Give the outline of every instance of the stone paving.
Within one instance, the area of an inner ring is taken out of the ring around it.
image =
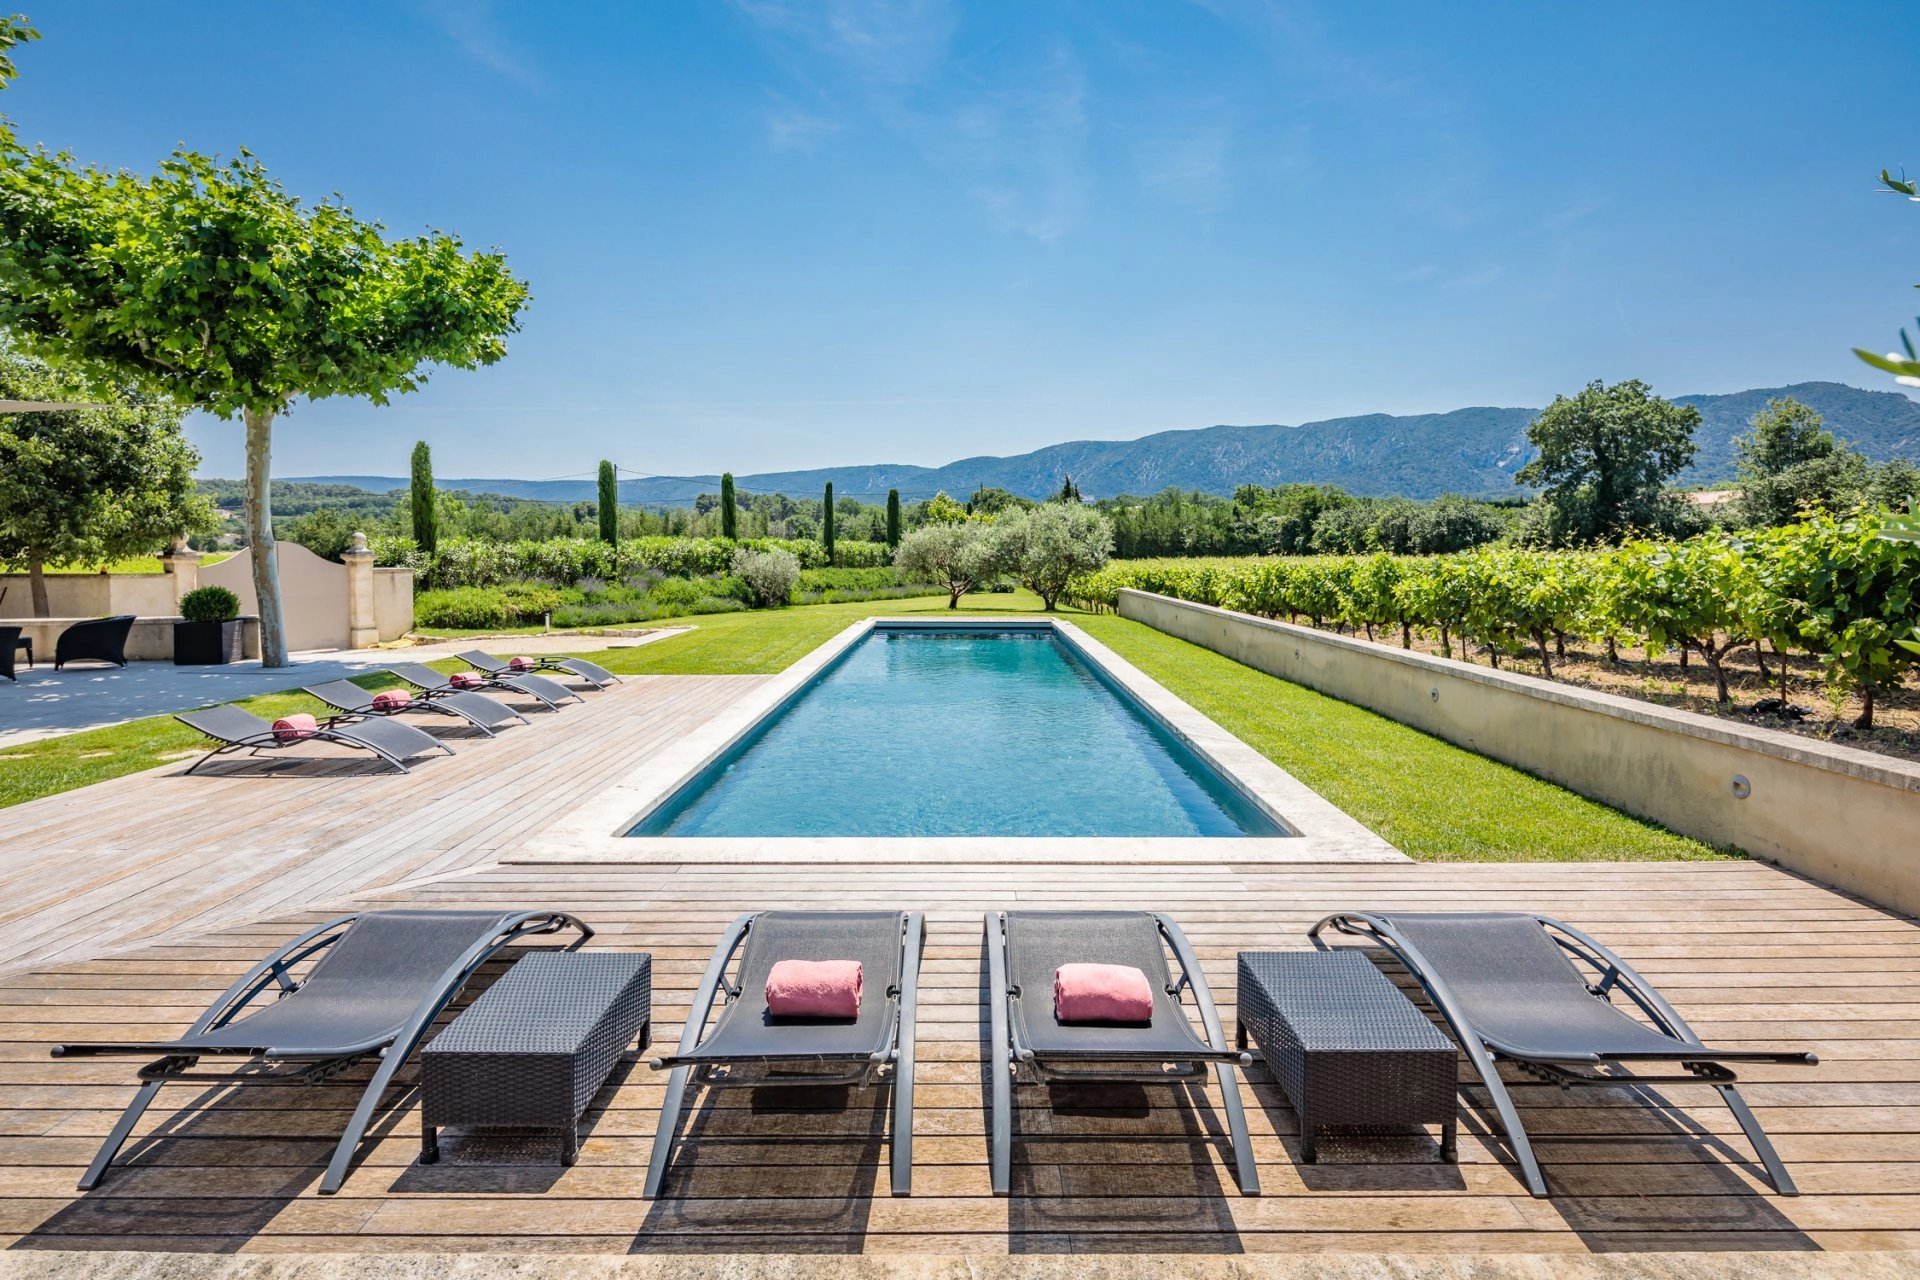
[[[646,643],[681,630],[673,627],[638,636],[559,634],[441,641],[421,646],[347,651],[313,651],[294,654],[289,668],[265,669],[256,660],[222,666],[178,666],[163,662],[133,662],[123,669],[96,663],[80,663],[56,673],[49,660],[32,669],[19,668],[17,684],[0,680],[0,748],[13,747],[57,736],[352,676],[406,661],[432,661],[475,646],[499,653],[584,652]]]

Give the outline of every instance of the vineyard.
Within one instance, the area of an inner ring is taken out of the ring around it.
[[[1911,646],[1920,626],[1920,547],[1884,538],[1887,517],[1869,514],[1840,519],[1823,516],[1775,529],[1704,535],[1683,541],[1633,543],[1606,550],[1555,553],[1495,545],[1450,555],[1413,557],[1387,555],[1119,561],[1073,581],[1067,597],[1084,607],[1113,608],[1121,588],[1132,588],[1270,618],[1301,621],[1412,647],[1416,637],[1436,642],[1441,653],[1470,661],[1476,648],[1497,668],[1503,658],[1532,657],[1549,680],[1572,642],[1596,645],[1613,662],[1627,646],[1702,662],[1721,707],[1729,705],[1728,667],[1734,653],[1750,653],[1763,679],[1778,679],[1783,702],[1792,663],[1811,664],[1833,695],[1858,701],[1857,729],[1873,728],[1875,706],[1899,687],[1920,654]]]

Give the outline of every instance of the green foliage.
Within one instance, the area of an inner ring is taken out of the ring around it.
[[[822,513],[821,536],[820,540],[829,564],[835,563],[835,523],[836,515],[833,493],[833,483],[827,482],[825,486]]]
[[[196,623],[220,623],[233,620],[239,616],[240,604],[239,596],[227,588],[215,585],[209,585],[194,589],[179,597],[178,610],[184,621]]]
[[[412,540],[420,550],[431,556],[438,544],[438,505],[429,445],[423,440],[416,443],[412,453],[409,498]]]
[[[895,556],[895,566],[905,575],[917,581],[937,583],[945,587],[949,595],[949,608],[958,608],[961,597],[988,584],[1000,571],[998,548],[990,525],[963,519],[958,522],[931,522],[905,536]]]
[[[619,539],[618,523],[619,519],[617,473],[614,464],[603,459],[598,466],[597,517],[600,541],[617,546]]]
[[[350,524],[330,508],[322,507],[289,522],[286,536],[324,559],[338,562],[350,545],[354,530]]]
[[[1906,330],[1902,329],[1899,335],[1904,354],[1896,351],[1883,356],[1860,348],[1854,348],[1856,356],[1874,367],[1894,375],[1896,382],[1903,385],[1920,387],[1920,352]],[[1880,180],[1886,192],[1902,196],[1911,201],[1920,201],[1920,185],[1906,179],[1904,175],[1896,180],[1888,170],[1882,169]]]
[[[1044,609],[1051,613],[1059,596],[1075,576],[1097,572],[1108,562],[1113,546],[1112,524],[1097,511],[1076,502],[1044,504],[1029,511],[1015,509],[999,518],[993,526],[994,555],[1001,569],[1011,574],[1042,599]]]
[[[1064,597],[1097,608],[1112,608],[1125,587],[1269,617],[1308,618],[1314,625],[1399,626],[1406,644],[1414,628],[1435,632],[1450,656],[1453,636],[1482,645],[1493,661],[1532,645],[1551,679],[1554,654],[1565,635],[1584,635],[1607,641],[1635,638],[1651,646],[1698,653],[1707,664],[1723,706],[1730,698],[1722,663],[1733,649],[1760,641],[1817,658],[1834,687],[1862,695],[1861,728],[1871,728],[1874,703],[1920,655],[1920,518],[1868,513],[1842,518],[1821,514],[1792,525],[1741,536],[1718,531],[1686,540],[1638,541],[1605,552],[1544,552],[1498,546],[1438,557],[1297,557],[1196,560],[1121,561],[1071,580]]]
[[[897,548],[902,536],[902,514],[900,497],[897,489],[890,489],[888,493],[885,522],[885,543],[890,551]]]
[[[0,564],[29,570],[36,614],[44,617],[48,607],[42,575],[45,566],[104,562],[130,555],[158,553],[178,538],[213,526],[212,506],[196,494],[191,473],[197,457],[181,432],[179,409],[130,385],[95,391],[107,408],[0,415]],[[0,397],[56,401],[74,398],[82,391],[77,381],[32,358],[0,346]]]
[[[722,474],[720,487],[721,537],[734,540],[738,535],[738,508],[733,477],[730,472]]]
[[[1540,501],[1548,516],[1540,531],[1554,545],[1578,545],[1617,540],[1633,532],[1666,529],[1672,517],[1671,504],[1662,502],[1665,483],[1691,463],[1696,450],[1692,437],[1702,418],[1698,409],[1664,401],[1642,382],[1629,380],[1608,386],[1596,380],[1572,398],[1560,396],[1532,422],[1527,433],[1538,455],[1515,475],[1516,483],[1544,488]]]
[[[463,587],[454,589],[432,590],[417,593],[414,602],[415,625],[420,627],[468,630],[499,628],[508,625],[509,612],[505,596],[497,589]]]
[[[777,548],[761,550],[743,547],[735,551],[731,564],[732,573],[743,580],[752,598],[751,602],[758,607],[772,607],[789,604],[801,575],[800,560],[791,553]]]
[[[11,56],[14,49],[19,45],[39,38],[40,32],[28,25],[24,15],[16,14],[0,19],[0,88],[4,88],[17,74],[16,68]]]
[[[1276,486],[1241,485],[1231,499],[1171,488],[1146,499],[1123,496],[1095,504],[1114,524],[1116,554],[1122,559],[1264,553],[1361,554],[1377,550],[1406,554],[1431,554],[1462,550],[1503,538],[1513,523],[1518,504],[1493,504],[1446,494],[1431,502],[1357,497],[1334,486],[1285,484]]]
[[[967,518],[966,508],[943,492],[939,492],[921,504],[920,524],[956,524],[964,522]]]

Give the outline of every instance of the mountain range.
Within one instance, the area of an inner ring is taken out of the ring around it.
[[[1537,408],[1470,407],[1442,413],[1401,416],[1373,414],[1294,425],[1226,425],[1167,431],[1128,441],[1083,440],[1052,445],[1021,455],[971,457],[937,467],[883,464],[735,475],[740,491],[812,496],[831,480],[837,496],[878,502],[894,487],[910,502],[943,491],[960,498],[982,486],[999,487],[1032,499],[1056,492],[1067,475],[1088,498],[1154,493],[1170,486],[1229,495],[1238,484],[1332,483],[1357,494],[1427,499],[1451,492],[1475,497],[1514,496],[1514,475],[1533,455],[1525,434]],[[1702,413],[1696,461],[1680,478],[1681,485],[1715,484],[1733,479],[1734,439],[1769,399],[1790,395],[1820,411],[1829,429],[1877,462],[1899,456],[1920,461],[1920,402],[1897,392],[1864,390],[1828,381],[1730,393],[1676,397]],[[592,480],[436,479],[441,488],[559,501],[591,500],[597,490]],[[637,505],[683,505],[718,488],[717,475],[633,478],[619,483],[621,502]],[[402,477],[312,476],[288,479],[352,485],[378,493],[407,485]]]

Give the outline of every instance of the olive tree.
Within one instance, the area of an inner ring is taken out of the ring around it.
[[[1054,611],[1057,600],[1074,576],[1103,569],[1113,552],[1114,538],[1112,523],[1098,511],[1077,503],[1071,504],[1047,503],[1028,511],[1012,511],[1000,516],[992,526],[998,564],[1041,598],[1045,611]]]
[[[0,132],[0,325],[32,352],[101,380],[139,380],[188,407],[245,423],[244,513],[261,618],[263,665],[285,666],[287,655],[270,507],[272,425],[299,400],[351,395],[379,403],[423,385],[430,363],[470,369],[500,360],[529,294],[498,252],[467,252],[458,238],[439,232],[398,240],[333,199],[307,206],[291,195],[246,151],[226,163],[180,148],[150,176],[80,165],[69,155],[21,145],[10,132]]]
[[[179,407],[133,388],[91,392],[108,400],[100,407],[0,415],[0,564],[27,569],[33,616],[46,618],[51,612],[44,568],[93,563],[163,550],[176,539],[213,528],[218,522],[210,502],[196,494],[192,474],[197,457],[181,432]],[[78,387],[40,362],[0,347],[0,398],[54,402],[75,397]]]
[[[991,526],[977,521],[963,521],[955,523],[928,523],[906,535],[895,554],[894,565],[912,580],[939,584],[950,592],[949,609],[957,609],[959,598],[997,577],[1001,570],[999,548]]]

